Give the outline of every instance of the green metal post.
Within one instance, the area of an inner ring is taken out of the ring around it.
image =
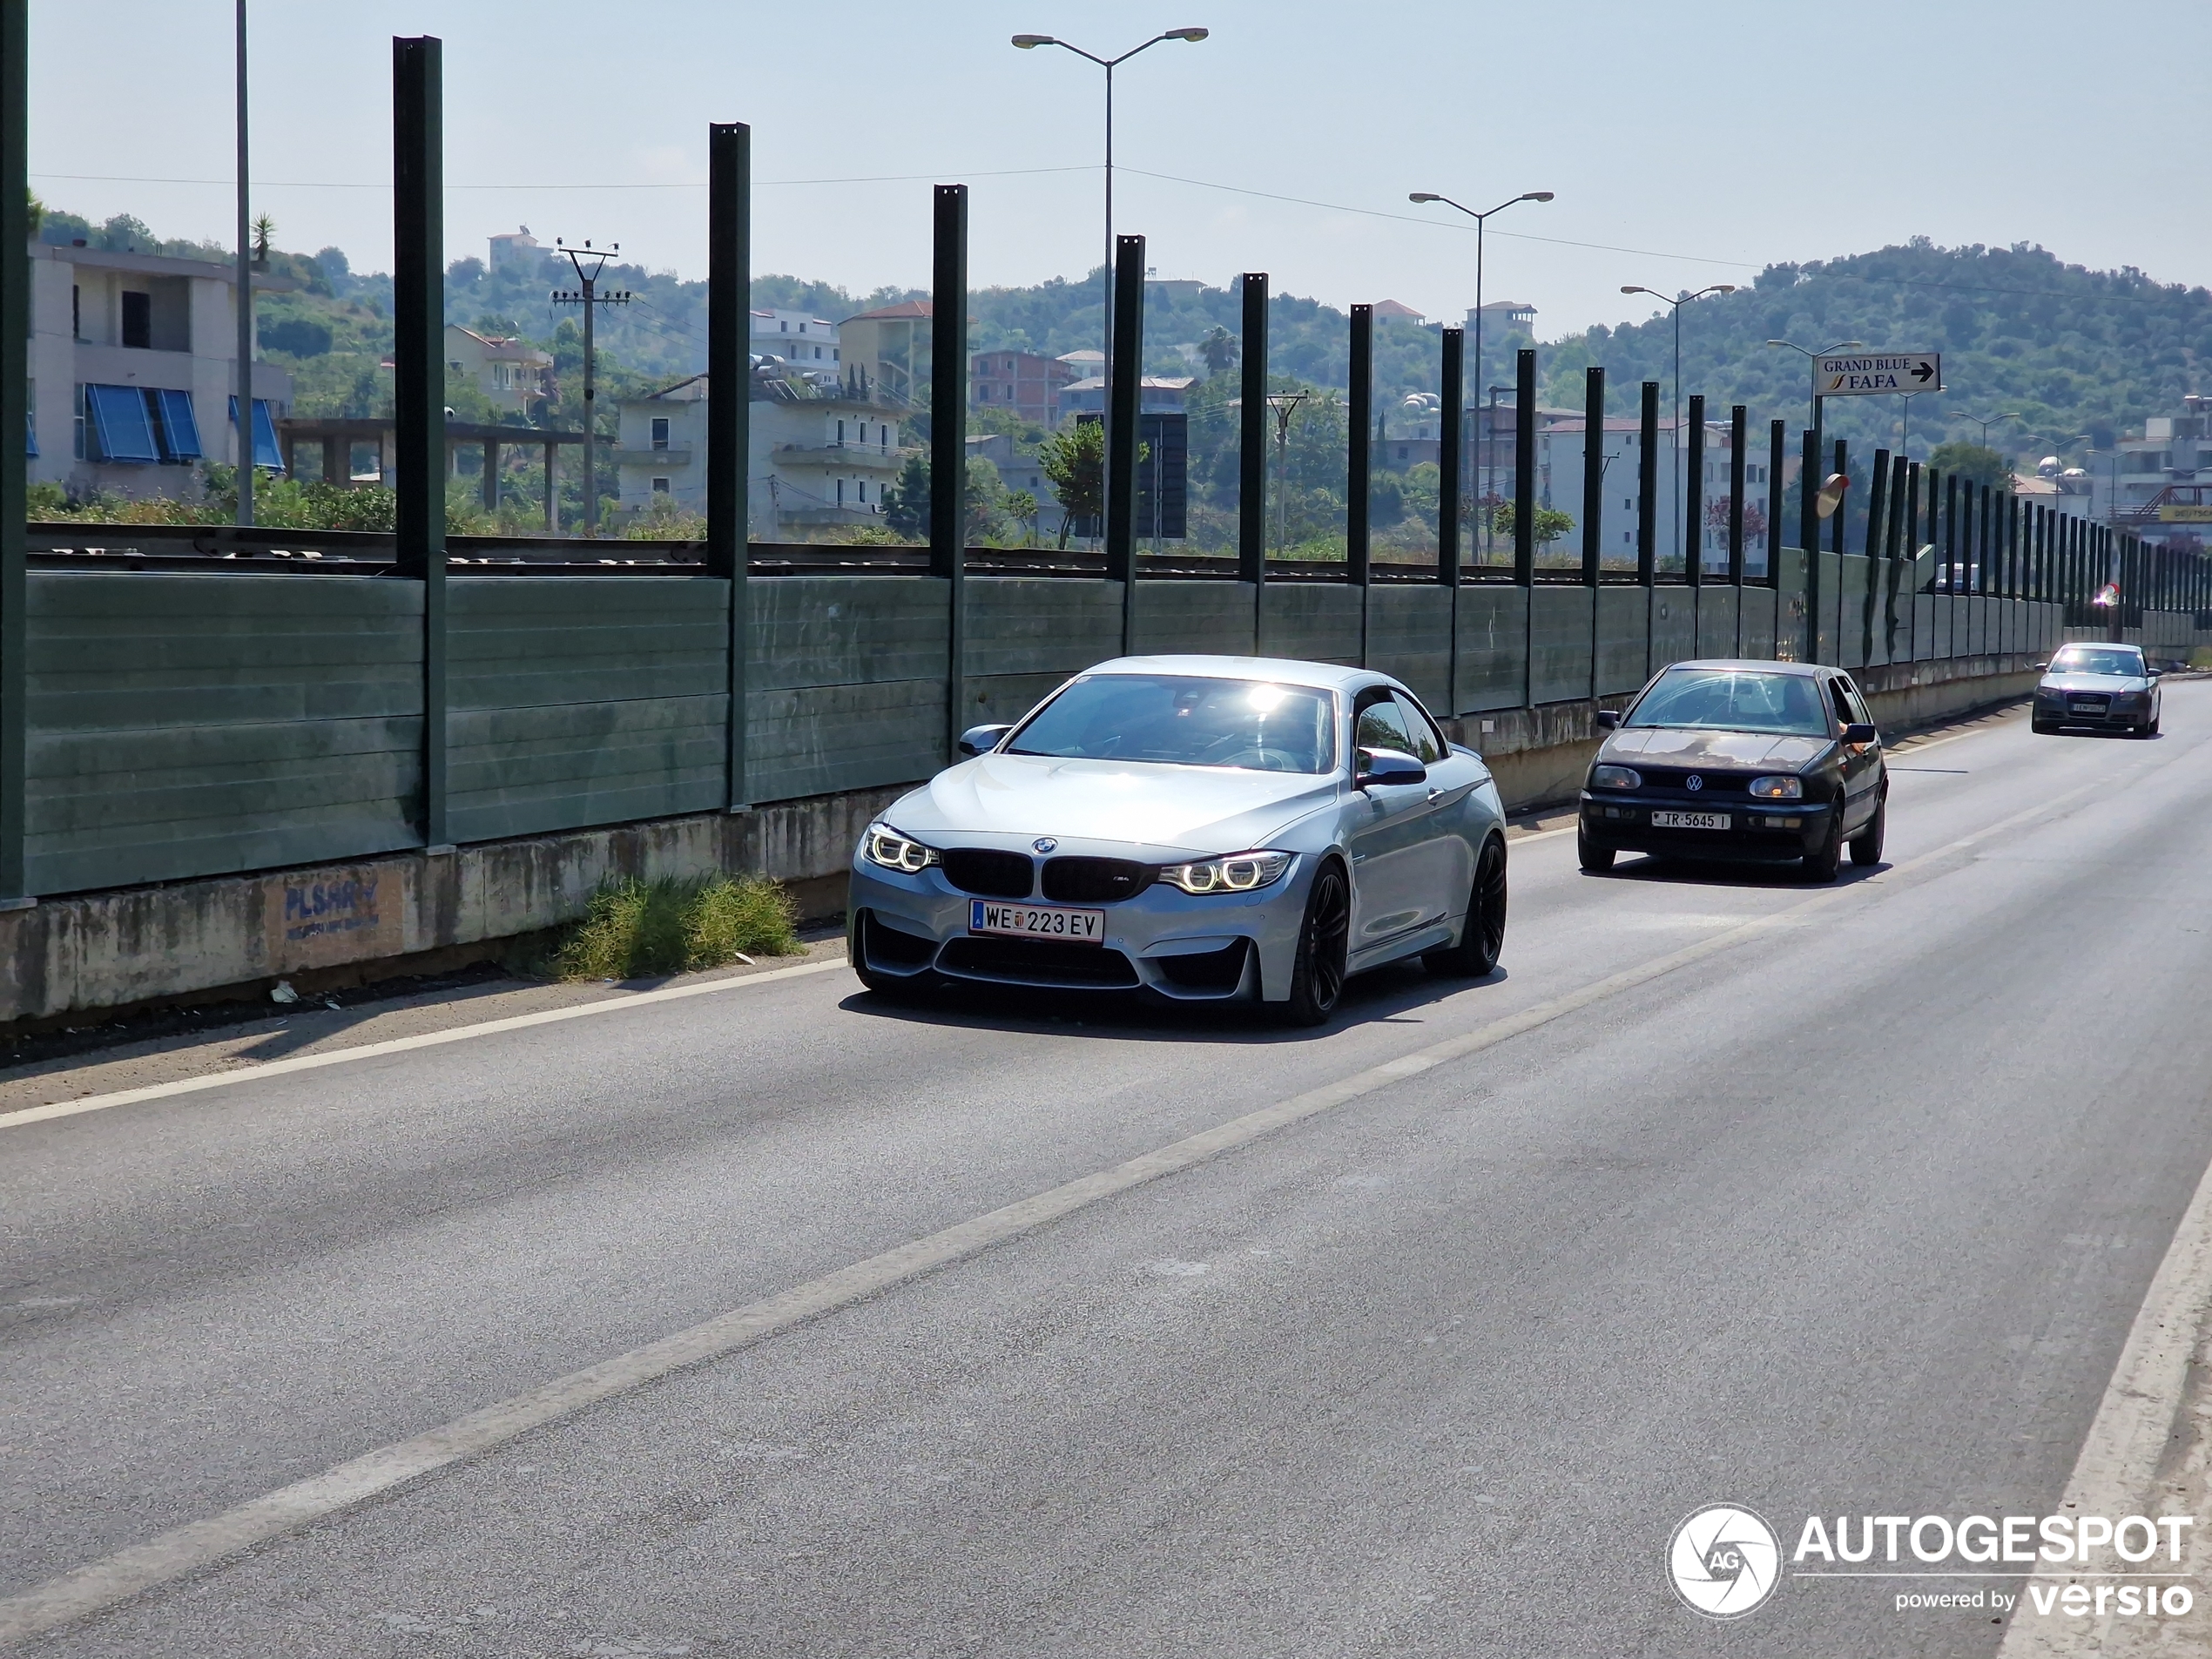
[[[1647,381],[1641,385],[1638,443],[1637,547],[1637,583],[1642,590],[1645,617],[1647,679],[1654,670],[1653,628],[1656,595],[1659,381]]]
[[[709,125],[708,421],[706,449],[707,564],[711,575],[728,581],[726,806],[731,812],[745,810],[750,801],[747,757],[747,672],[751,624],[748,586],[750,341],[750,128],[745,123]]]
[[[933,246],[931,440],[931,573],[948,581],[946,753],[948,764],[958,759],[957,739],[965,725],[966,424],[968,392],[968,190],[964,185],[939,185],[934,191]]]
[[[1800,472],[1801,501],[1800,529],[1801,551],[1805,562],[1804,662],[1810,664],[1819,661],[1820,576],[1819,520],[1817,512],[1817,493],[1821,481],[1819,465],[1820,433],[1815,428],[1803,430]]]
[[[1766,587],[1779,591],[1779,556],[1783,547],[1783,535],[1780,527],[1784,509],[1784,475],[1786,470],[1787,422],[1779,419],[1770,421],[1767,481],[1768,495],[1766,518]]]
[[[1876,450],[1871,473],[1871,498],[1863,549],[1866,562],[1865,591],[1862,606],[1862,664],[1870,664],[1872,655],[1873,624],[1879,589],[1878,575],[1887,534],[1886,513],[1891,471],[1889,451]]]
[[[1240,580],[1259,586],[1264,583],[1267,532],[1267,458],[1269,407],[1267,403],[1269,277],[1264,273],[1247,273],[1242,278],[1241,403],[1240,409],[1238,537]],[[1255,650],[1258,649],[1259,594],[1255,593]]]
[[[1347,577],[1352,583],[1365,587],[1370,580],[1372,388],[1372,305],[1354,304],[1350,307],[1348,354],[1349,381],[1345,526]]]
[[[27,0],[0,0],[0,190],[6,193],[0,210],[18,229],[7,236],[8,258],[0,263],[0,430],[7,452],[0,470],[0,908],[26,907],[30,902],[26,868],[28,740],[27,459],[12,435],[27,428],[30,263],[21,252],[30,239],[27,208]]]
[[[396,561],[399,574],[423,583],[423,713],[421,815],[419,828],[426,848],[448,848],[447,622],[442,258],[442,42],[428,37],[394,39],[395,237],[394,260]]]
[[[1514,579],[1524,595],[1524,706],[1534,706],[1534,533],[1535,495],[1535,351],[1523,348],[1517,353],[1515,424]]]
[[[1705,448],[1704,395],[1693,395],[1689,399],[1683,507],[1684,581],[1692,590],[1703,590],[1703,475]],[[1702,624],[1702,609],[1694,605],[1698,619]]]
[[[1602,551],[1605,456],[1605,369],[1600,365],[1586,368],[1585,422],[1582,491],[1582,584],[1588,590],[1590,613],[1590,661],[1589,695],[1594,702],[1599,694],[1600,597]]]
[[[1134,651],[1136,606],[1135,529],[1141,422],[1144,257],[1145,239],[1138,234],[1116,238],[1112,349],[1109,372],[1107,500],[1105,503],[1106,577],[1123,584],[1122,651],[1127,655]]]
[[[1447,715],[1460,714],[1459,679],[1460,664],[1458,616],[1462,574],[1459,543],[1464,452],[1465,334],[1463,329],[1447,327],[1442,331],[1441,410],[1438,522],[1438,579],[1450,590],[1449,635],[1447,692]]]
[[[1728,581],[1735,594],[1734,657],[1743,657],[1743,518],[1746,467],[1747,406],[1737,405],[1731,408],[1730,431],[1730,491],[1728,532]]]

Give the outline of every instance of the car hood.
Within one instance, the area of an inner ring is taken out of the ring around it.
[[[1674,766],[1703,765],[1721,768],[1797,770],[1818,758],[1831,744],[1829,738],[1696,728],[1640,727],[1618,730],[1601,746],[1600,760],[1648,763]]]
[[[922,839],[947,833],[993,837],[1057,837],[1064,841],[1105,842],[1200,853],[1230,853],[1265,845],[1273,833],[1334,799],[1341,781],[1335,776],[992,753],[954,765],[899,802],[885,817],[901,831]]]
[[[2046,675],[2040,683],[2042,688],[2063,691],[2115,693],[2148,689],[2150,682],[2143,677],[2080,673],[2054,673]]]

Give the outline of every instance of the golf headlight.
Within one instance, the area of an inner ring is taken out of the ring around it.
[[[1160,872],[1160,879],[1190,894],[1199,895],[1229,892],[1246,892],[1266,887],[1279,879],[1291,864],[1292,854],[1278,851],[1251,851],[1207,860],[1169,867]]]
[[[1593,788],[1633,790],[1640,787],[1642,780],[1640,774],[1631,768],[1610,765],[1603,765],[1594,767],[1588,782]]]
[[[1754,779],[1750,785],[1748,793],[1756,799],[1801,799],[1804,792],[1801,779],[1796,776],[1766,776]]]
[[[863,838],[862,851],[869,863],[911,875],[939,862],[938,852],[904,837],[884,824],[875,824],[869,828]]]

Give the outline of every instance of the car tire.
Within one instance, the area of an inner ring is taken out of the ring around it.
[[[1840,869],[1844,848],[1842,828],[1843,801],[1839,796],[1831,816],[1828,833],[1818,850],[1804,857],[1801,873],[1807,881],[1816,884],[1826,884],[1835,880]]]
[[[2160,718],[2155,717],[2148,724],[2141,729],[2140,735],[2145,738],[2155,738],[2160,735],[2161,723]]]
[[[2032,718],[2031,725],[2032,732],[2040,735],[2052,735],[2058,733],[2059,728],[2058,724],[2038,718]]]
[[[1309,1028],[1327,1022],[1340,1001],[1345,976],[1351,912],[1350,889],[1342,867],[1332,860],[1324,863],[1315,876],[1300,927],[1288,999],[1274,1010],[1285,1024]]]
[[[1577,852],[1579,867],[1585,872],[1597,873],[1608,873],[1615,867],[1618,849],[1600,846],[1591,840],[1586,832],[1577,827]]]
[[[1849,842],[1850,858],[1854,866],[1865,867],[1878,864],[1882,857],[1885,830],[1886,799],[1878,802],[1875,812],[1864,830]]]
[[[1507,849],[1501,838],[1494,834],[1484,845],[1477,860],[1460,939],[1456,945],[1426,952],[1422,962],[1432,973],[1455,977],[1482,977],[1496,968],[1505,935],[1508,892]]]

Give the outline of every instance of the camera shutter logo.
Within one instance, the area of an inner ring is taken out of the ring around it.
[[[1729,1504],[1713,1504],[1694,1512],[1679,1524],[1669,1544],[1668,1561],[1669,1581],[1678,1596],[1696,1613],[1717,1620],[1738,1619],[1767,1602],[1779,1581],[1781,1549],[1775,1534],[1764,1521],[1749,1509]]]

